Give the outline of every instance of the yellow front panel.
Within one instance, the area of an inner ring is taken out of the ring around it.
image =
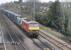
[[[29,30],[39,30],[39,27],[29,27]]]

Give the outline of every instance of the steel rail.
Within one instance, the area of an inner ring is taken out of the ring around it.
[[[66,45],[65,44],[67,43],[62,43],[58,41],[51,37],[50,37],[43,32],[39,31],[41,32],[40,35],[45,38],[45,39],[49,41],[58,47],[62,50],[66,50],[64,49],[69,50],[71,50],[71,48],[70,48]]]

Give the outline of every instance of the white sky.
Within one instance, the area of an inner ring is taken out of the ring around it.
[[[15,1],[15,0],[0,0],[0,4],[2,4],[2,3],[11,2],[11,1]],[[16,1],[18,1],[16,0]]]
[[[8,2],[17,1],[19,0],[0,0],[0,4]],[[56,0],[41,0],[39,1],[44,2],[54,1]],[[69,0],[59,0],[62,1],[71,1]],[[25,0],[23,0],[23,1],[24,1]]]
[[[41,0],[39,1],[44,2],[54,1],[56,0]]]

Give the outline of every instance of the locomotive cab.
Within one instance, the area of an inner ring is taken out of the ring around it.
[[[33,37],[37,37],[39,33],[39,24],[36,22],[30,22],[29,25],[29,29],[30,35],[31,33]]]
[[[28,35],[32,37],[38,37],[39,33],[39,26],[38,22],[31,20],[23,19],[22,22],[22,27],[27,33],[28,31]]]

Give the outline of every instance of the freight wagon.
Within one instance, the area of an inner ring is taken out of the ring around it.
[[[38,22],[31,20],[26,19],[28,18],[20,18],[21,15],[19,15],[13,12],[8,10],[2,9],[2,13],[7,17],[13,22],[19,26],[25,31],[26,31],[26,32],[30,37],[37,38],[39,34],[39,26]]]

